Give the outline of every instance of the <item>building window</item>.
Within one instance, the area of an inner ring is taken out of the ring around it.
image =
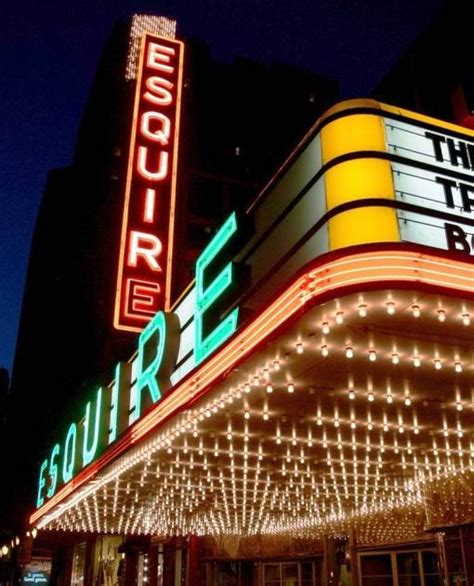
[[[316,566],[319,562],[308,561],[303,562],[295,562],[267,563],[263,564],[263,586],[318,586],[321,584],[320,575]]]
[[[393,578],[391,554],[389,552],[388,554],[366,555],[361,556],[360,568],[361,570],[361,584],[364,586],[394,586]]]
[[[360,554],[360,586],[441,586],[437,561],[437,554],[435,549],[417,550],[366,553]]]
[[[420,586],[420,570],[418,556],[418,552],[404,552],[396,555],[397,563],[397,571],[399,583],[405,585]]]

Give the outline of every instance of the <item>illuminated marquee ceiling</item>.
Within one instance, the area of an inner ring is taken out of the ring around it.
[[[201,535],[285,533],[316,536],[326,531],[359,528],[359,542],[379,542],[405,539],[420,529],[420,522],[431,525],[460,521],[461,516],[473,518],[472,474],[474,470],[472,329],[474,325],[474,302],[405,290],[376,292],[348,295],[311,309],[257,351],[189,409],[183,411],[42,518],[38,527],[63,530],[174,535],[193,533]],[[442,500],[451,501],[448,518]],[[388,511],[394,513],[395,522],[387,522]],[[457,483],[464,487],[456,496]]]

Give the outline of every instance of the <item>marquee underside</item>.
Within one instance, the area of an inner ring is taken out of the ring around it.
[[[472,332],[474,325],[474,302],[468,298],[435,294],[412,284],[410,288],[368,291],[366,287],[308,308],[295,319],[273,334],[198,400],[186,405],[170,419],[160,425],[39,518],[38,528],[103,533],[169,535],[261,535],[288,534],[316,539],[326,533],[356,531],[358,543],[379,543],[417,539],[426,527],[437,527],[472,520],[474,505],[473,371]]]

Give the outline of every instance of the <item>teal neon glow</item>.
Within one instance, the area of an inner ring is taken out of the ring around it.
[[[84,423],[83,444],[83,467],[89,464],[94,459],[98,446],[99,441],[100,419],[100,415],[102,400],[102,389],[100,386],[97,392],[94,425],[94,431],[91,445],[89,447],[90,422],[91,402],[87,403]]]
[[[40,474],[38,490],[37,501],[37,508],[39,508],[43,505],[44,501],[44,499],[42,495],[42,491],[46,484],[46,481],[44,477],[44,473],[48,465],[48,461],[47,459],[43,461],[43,462],[40,469]]]
[[[50,460],[49,473],[51,483],[48,489],[47,493],[47,497],[50,498],[55,494],[57,485],[58,475],[58,467],[55,462],[55,458],[59,455],[60,451],[60,445],[56,444],[53,449]]]
[[[158,374],[163,358],[165,350],[167,333],[166,320],[165,314],[160,310],[139,336],[138,358],[138,368],[137,381],[135,390],[134,403],[129,419],[130,424],[141,417],[142,395],[143,390],[147,388],[153,404],[157,402],[162,394],[158,380]],[[150,351],[148,343],[151,337],[156,334],[158,335],[158,343],[154,351],[154,357],[150,360]],[[146,361],[150,362],[145,366]]]
[[[206,269],[226,244],[237,231],[237,219],[234,211],[229,217],[197,260],[196,267],[196,298],[195,321],[195,346],[194,350],[195,366],[199,364],[227,339],[234,333],[237,327],[239,308],[235,308],[218,326],[203,339],[203,327],[204,317],[206,313],[233,282],[233,265],[229,262],[206,289],[204,285],[204,278]]]
[[[74,467],[76,458],[76,451],[77,429],[76,424],[72,423],[69,428],[66,438],[64,450],[63,465],[62,474],[64,483],[68,482],[72,479],[74,471]]]
[[[109,445],[115,440],[117,436],[118,414],[120,396],[121,374],[121,363],[118,363],[116,367],[115,374],[115,378],[112,390],[110,412],[110,422],[108,438],[108,443]]]

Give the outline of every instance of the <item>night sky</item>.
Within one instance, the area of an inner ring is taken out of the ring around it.
[[[75,143],[75,136],[101,50],[115,21],[134,12],[150,12],[176,18],[178,22],[178,37],[191,36],[207,40],[216,59],[228,61],[239,55],[267,62],[277,61],[331,76],[339,80],[343,98],[366,96],[390,67],[439,11],[441,0],[294,0],[290,2],[258,0],[165,0],[161,2],[122,0],[67,0],[60,2],[32,0],[22,1],[6,0],[2,5],[0,20],[0,69],[1,73],[0,108],[0,365],[10,369],[12,364],[30,244],[39,205],[48,170],[69,164]]]

